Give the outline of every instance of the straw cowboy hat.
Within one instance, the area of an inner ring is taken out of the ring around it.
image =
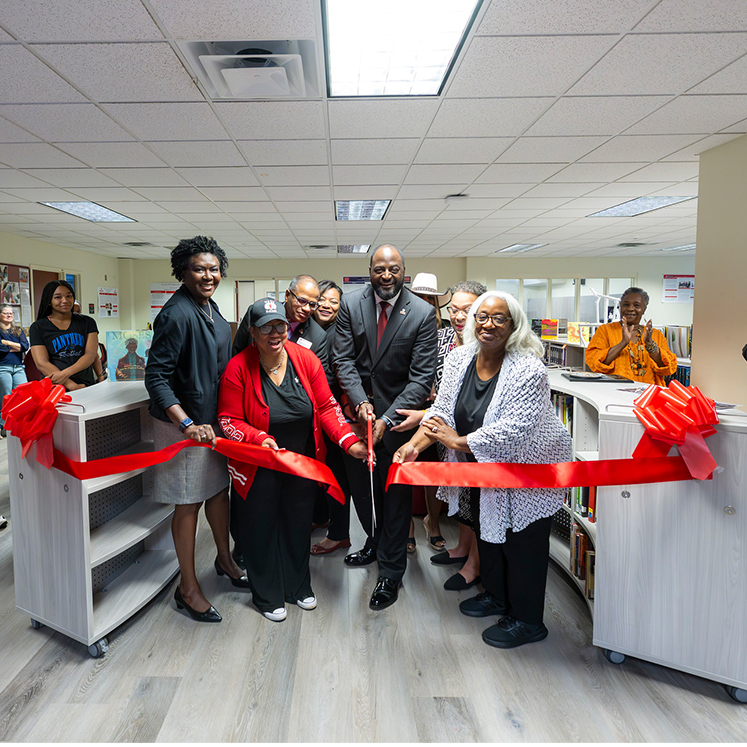
[[[439,307],[444,306],[450,299],[451,294],[449,290],[441,292],[437,290],[438,283],[436,275],[431,273],[418,273],[412,282],[410,290],[418,295],[440,297],[449,296],[442,304],[439,300]]]

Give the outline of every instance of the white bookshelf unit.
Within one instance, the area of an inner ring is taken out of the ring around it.
[[[91,656],[100,656],[108,649],[107,635],[151,600],[177,574],[178,566],[170,529],[173,506],[152,501],[152,474],[147,468],[94,479],[80,481],[54,468],[48,470],[36,462],[36,446],[21,460],[21,440],[11,436],[8,447],[11,509],[14,521],[13,543],[16,607],[30,616],[34,628],[46,625],[88,646]],[[152,450],[151,419],[147,412],[148,395],[142,382],[106,382],[72,393],[73,405],[60,406],[53,432],[54,446],[70,458],[82,462],[116,455]]]
[[[621,664],[628,655],[723,683],[733,699],[741,703],[747,703],[747,469],[747,414],[736,411],[719,412],[718,432],[706,440],[719,467],[712,480],[598,487],[595,525],[574,514],[573,518],[589,535],[595,550],[595,599],[590,606],[593,616],[593,641],[611,662]],[[573,397],[572,435],[575,459],[629,459],[644,430],[631,411],[635,393],[622,391],[633,386],[625,382],[571,382],[552,369],[549,373],[551,390]],[[569,568],[570,546],[554,533],[549,554],[575,580]]]

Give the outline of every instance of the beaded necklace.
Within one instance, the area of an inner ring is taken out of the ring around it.
[[[636,331],[637,335],[637,341],[631,340],[627,347],[630,358],[630,363],[634,376],[643,377],[646,372],[646,359],[644,349],[641,338],[641,331],[639,327]]]

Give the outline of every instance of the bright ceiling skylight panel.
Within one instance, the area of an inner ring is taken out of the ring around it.
[[[350,0],[327,0],[324,4],[326,27],[328,83],[330,97],[419,96],[437,96],[440,91],[477,13],[481,0],[380,0],[374,6]]]
[[[631,217],[689,200],[695,199],[695,196],[650,196],[635,199],[587,216],[588,217]]]
[[[495,253],[522,253],[530,251],[547,245],[545,244],[514,244],[499,250]]]
[[[340,221],[371,220],[383,220],[385,213],[392,200],[355,200],[345,201],[339,200],[335,202],[336,215],[336,219]]]
[[[76,216],[92,222],[136,222],[135,220],[121,214],[115,212],[95,203],[89,202],[42,202],[42,204],[63,212]]]

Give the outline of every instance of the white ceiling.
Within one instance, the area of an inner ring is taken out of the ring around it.
[[[747,0],[487,0],[442,96],[437,98],[212,102],[195,81],[176,42],[201,39],[244,40],[312,38],[322,50],[319,0],[268,0],[240,3],[230,0],[1,0],[0,9],[0,231],[121,257],[164,257],[180,238],[201,233],[214,235],[230,257],[326,257],[334,251],[305,249],[309,244],[392,243],[414,256],[487,256],[513,243],[547,243],[527,256],[655,256],[662,248],[695,242],[697,199],[635,218],[586,218],[588,214],[643,195],[697,195],[698,154],[747,132]],[[93,224],[39,205],[38,201],[92,200],[137,220],[134,224]],[[335,223],[333,199],[394,199],[384,222]],[[471,198],[447,205],[443,197],[462,191]],[[622,242],[643,242],[645,247],[620,249]],[[123,244],[135,241],[154,245],[135,249]]]

